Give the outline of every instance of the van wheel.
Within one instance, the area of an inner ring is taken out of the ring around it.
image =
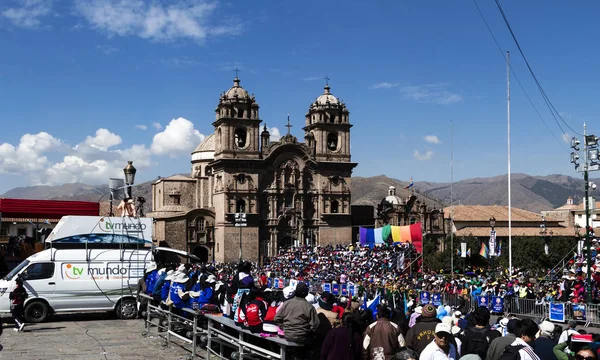
[[[117,316],[122,319],[132,319],[136,318],[137,314],[137,305],[135,299],[122,299],[115,310]]]
[[[25,318],[27,322],[36,323],[45,321],[49,313],[49,309],[47,304],[41,301],[33,301],[28,303],[24,310]]]

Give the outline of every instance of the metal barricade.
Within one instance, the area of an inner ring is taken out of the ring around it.
[[[175,313],[171,305],[166,309],[160,307],[152,304],[153,298],[144,294],[140,294],[141,297],[147,300],[144,329],[141,335],[145,337],[150,335],[152,327],[158,328],[157,335],[164,340],[161,345],[168,348],[175,338],[183,342],[191,345],[191,349],[187,349],[192,353],[186,359],[193,359],[197,354],[199,336],[207,334],[207,331],[200,326],[199,322],[199,318],[204,318],[204,315],[199,313],[195,310],[187,308],[180,309],[178,314]],[[157,324],[152,323],[153,318],[158,318]]]
[[[518,317],[523,317],[534,318],[543,320],[549,317],[549,303],[540,303],[534,299],[528,299],[512,297],[509,298],[505,298],[505,307],[508,313],[512,314]]]

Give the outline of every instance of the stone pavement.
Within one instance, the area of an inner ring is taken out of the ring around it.
[[[20,333],[13,331],[12,319],[4,315],[3,324],[4,331],[0,339],[0,344],[4,347],[0,352],[0,359],[30,360],[45,359],[64,359],[109,360],[124,359],[130,360],[145,359],[169,360],[182,359],[192,354],[176,344],[181,344],[188,348],[192,346],[176,340],[169,348],[163,348],[160,344],[164,341],[157,336],[156,327],[151,330],[150,336],[144,338],[141,334],[144,329],[144,322],[140,320],[119,320],[111,313],[95,313],[93,314],[65,314],[53,316],[49,322],[26,325],[24,331]],[[204,355],[204,350],[199,352]]]

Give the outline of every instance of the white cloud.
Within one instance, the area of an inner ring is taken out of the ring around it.
[[[396,83],[382,82],[380,83],[374,84],[370,86],[370,89],[388,89],[393,88],[398,86],[398,84]]]
[[[0,173],[11,174],[20,174],[31,171],[36,171],[44,169],[49,163],[48,158],[43,154],[48,152],[60,150],[65,148],[65,144],[60,140],[45,132],[41,132],[37,134],[26,134],[22,136],[19,143],[16,147],[11,144],[7,143],[0,144]]]
[[[0,16],[7,18],[16,26],[28,28],[34,28],[39,27],[41,23],[40,18],[50,15],[52,8],[52,0],[21,0],[13,2],[17,5],[15,7],[11,7],[1,12]]]
[[[109,36],[135,36],[156,41],[170,41],[178,39],[190,39],[203,42],[208,36],[222,36],[239,34],[242,30],[242,25],[221,20],[223,16],[213,16],[217,7],[217,3],[200,0],[181,0],[168,2],[164,1],[124,0],[75,0],[76,11],[87,20],[92,27],[105,33]],[[213,18],[221,21],[220,23],[211,21]]]
[[[440,144],[441,142],[439,139],[437,135],[428,135],[424,137],[424,140],[429,143],[434,144]]]
[[[279,130],[277,127],[273,127],[268,129],[270,133],[270,140],[271,142],[280,141],[281,137],[281,135]]]
[[[426,151],[426,153],[422,154],[417,150],[415,150],[413,154],[413,157],[420,161],[425,161],[430,160],[433,156],[433,151]]]
[[[118,145],[122,143],[122,140],[120,136],[115,134],[104,128],[101,128],[96,131],[95,137],[87,136],[83,144],[96,148],[100,150],[105,151],[110,147]]]
[[[146,125],[141,124],[137,124],[136,126],[135,124],[135,128],[140,129],[138,130],[142,130],[144,131],[148,129],[148,126]]]
[[[180,68],[184,68],[199,65],[201,65],[201,62],[191,59],[187,57],[172,57],[170,58],[164,59],[160,61],[162,65],[167,66],[165,67]]]
[[[444,105],[450,104],[463,101],[464,97],[458,93],[452,92],[447,89],[447,84],[424,84],[426,85],[409,86],[405,86],[400,89],[405,98],[423,103],[430,103]]]
[[[162,130],[163,128],[162,124],[161,124],[158,122],[153,122],[152,125],[153,128],[157,130]]]
[[[153,140],[151,149],[154,154],[161,155],[166,155],[173,157],[182,153],[189,153],[206,137],[195,129],[192,122],[184,118],[180,117],[171,121],[162,132],[155,134]]]

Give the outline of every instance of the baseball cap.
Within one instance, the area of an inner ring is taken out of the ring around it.
[[[444,323],[440,323],[436,325],[435,330],[435,334],[444,333],[451,334],[451,326]]]

